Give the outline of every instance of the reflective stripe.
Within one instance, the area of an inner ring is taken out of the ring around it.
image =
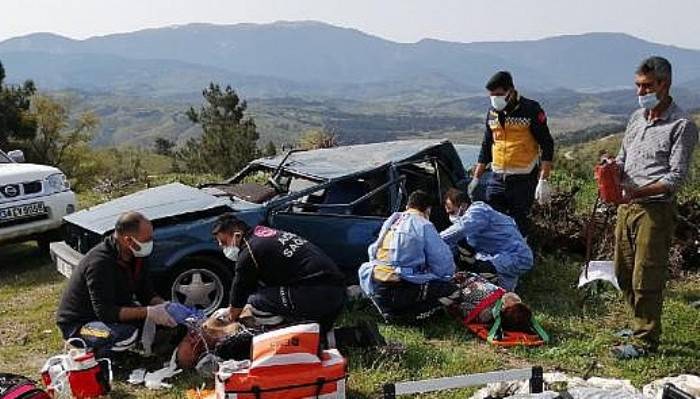
[[[292,354],[281,354],[262,358],[252,362],[251,369],[259,368],[263,367],[280,366],[300,364],[320,364],[321,362],[317,355],[306,353],[294,353]]]
[[[528,166],[520,168],[508,167],[501,167],[493,163],[491,167],[493,172],[506,175],[525,174],[529,174],[538,163],[539,158],[535,158]]]
[[[286,328],[268,332],[264,334],[258,335],[253,338],[253,344],[255,344],[268,339],[277,338],[291,334],[298,333],[319,333],[320,329],[319,325],[315,323],[311,323],[307,324],[303,324],[292,326]]]
[[[110,337],[110,331],[105,329],[101,329],[85,326],[83,326],[80,330],[78,334],[97,338],[101,338],[106,339]]]

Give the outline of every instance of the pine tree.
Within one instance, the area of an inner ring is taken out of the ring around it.
[[[206,102],[198,111],[191,107],[187,112],[187,116],[192,122],[201,126],[203,132],[201,137],[189,139],[182,148],[176,154],[179,170],[198,173],[212,173],[227,177],[237,172],[257,155],[257,148],[256,143],[259,137],[253,119],[245,116],[247,105],[245,101],[241,101],[235,91],[228,85],[223,91],[219,85],[212,83],[202,92]]]
[[[36,91],[34,84],[31,80],[26,80],[22,86],[9,86],[4,84],[5,74],[5,70],[0,62],[0,148],[7,150],[7,145],[11,139],[24,140],[30,140],[35,136],[37,126],[35,121],[30,112],[30,98]]]

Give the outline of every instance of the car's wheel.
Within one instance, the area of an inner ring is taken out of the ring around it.
[[[40,251],[43,256],[50,256],[50,243],[56,241],[61,241],[62,239],[61,233],[60,229],[44,232],[38,237],[36,241]]]
[[[207,257],[190,257],[182,260],[171,275],[170,290],[172,301],[195,307],[202,310],[208,314],[221,307],[226,305],[232,277],[225,263],[219,259]]]

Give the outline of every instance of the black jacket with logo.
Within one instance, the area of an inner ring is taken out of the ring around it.
[[[290,286],[320,286],[324,285],[341,286],[344,282],[344,276],[335,263],[318,247],[295,234],[262,226],[257,226],[246,236],[245,240],[241,245],[240,255],[236,263],[234,280],[231,289],[230,301],[231,305],[237,308],[242,308],[247,302],[248,297],[256,291],[259,286],[275,287]]]
[[[114,237],[110,236],[92,249],[86,254],[72,273],[67,287],[64,292],[57,311],[57,324],[64,327],[81,325],[93,321],[101,321],[105,323],[117,323],[120,308],[137,306],[136,301],[145,306],[149,304],[155,295],[147,270],[147,262],[142,258],[134,258],[131,264],[127,265],[120,261],[117,244]]]

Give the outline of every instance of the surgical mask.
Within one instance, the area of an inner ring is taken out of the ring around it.
[[[494,109],[498,111],[502,111],[506,107],[508,103],[506,94],[502,96],[490,96],[490,98],[491,104]]]
[[[240,250],[240,248],[236,246],[226,246],[223,248],[223,252],[225,256],[225,257],[234,262],[236,262],[237,261]]]
[[[654,108],[658,105],[659,101],[659,100],[656,95],[656,93],[649,93],[645,95],[638,96],[638,100],[640,107],[644,108],[645,109],[650,110]]]
[[[153,240],[142,243],[132,237],[132,239],[139,247],[139,249],[130,248],[133,253],[135,257],[144,258],[142,257],[147,257],[152,253],[153,247]]]
[[[449,219],[452,224],[454,224],[458,222],[460,218],[458,214],[451,214],[450,216],[449,214]]]

